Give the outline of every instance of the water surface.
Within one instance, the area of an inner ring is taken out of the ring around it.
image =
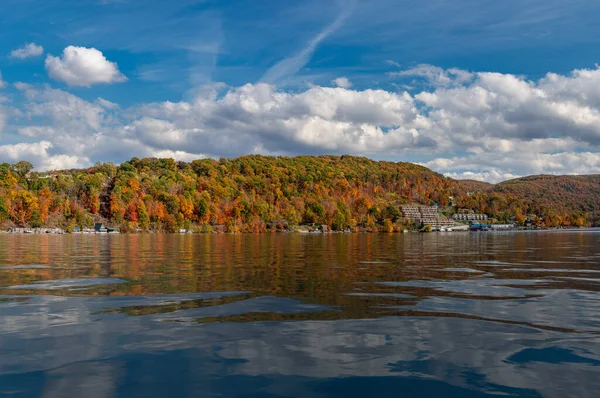
[[[596,397],[600,387],[600,231],[561,231],[563,232],[321,235],[82,235],[62,236],[0,235],[0,396],[29,397],[160,397],[365,397],[434,396],[457,397],[513,396],[536,397]]]

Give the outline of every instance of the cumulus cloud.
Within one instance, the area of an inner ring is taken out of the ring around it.
[[[344,77],[340,77],[333,80],[332,83],[338,87],[348,89],[352,87],[352,83],[351,82],[348,78]]]
[[[476,73],[473,82],[455,87],[441,87],[432,92],[421,92],[414,97],[430,109],[429,116],[432,121],[440,124],[461,143],[476,146],[475,141],[486,142],[480,138],[487,136],[520,139],[527,139],[561,137],[571,137],[583,144],[600,145],[600,109],[599,94],[595,91],[600,85],[600,69],[593,70],[577,71],[568,77],[549,74],[538,82],[532,82],[516,76],[497,73]],[[574,87],[581,87],[583,91],[577,91]]]
[[[10,162],[16,162],[23,159],[29,159],[34,160],[36,166],[41,170],[66,169],[83,167],[89,163],[89,159],[63,154],[50,154],[54,144],[48,141],[40,141],[32,143],[20,143],[12,145],[0,145],[0,158],[5,159]]]
[[[314,87],[302,93],[287,93],[279,91],[267,84],[248,85],[232,89],[221,97],[201,97],[190,103],[172,103],[154,104],[143,107],[137,112],[146,116],[128,126],[129,132],[150,145],[155,145],[159,142],[173,150],[189,149],[196,153],[232,156],[250,151],[259,151],[267,153],[340,153],[349,152],[378,153],[388,148],[400,149],[403,142],[414,151],[420,145],[430,145],[435,142],[424,139],[413,129],[405,129],[400,126],[410,123],[416,116],[412,98],[407,94],[397,94],[379,90],[354,91],[338,88]]]
[[[521,177],[521,176],[508,173],[503,173],[497,170],[492,170],[488,171],[476,172],[471,171],[459,172],[451,172],[445,173],[446,176],[457,180],[472,180],[484,182],[495,183]]]
[[[70,46],[65,48],[61,57],[56,57],[48,55],[45,62],[46,69],[50,77],[56,80],[64,82],[71,86],[79,86],[88,87],[95,84],[107,84],[127,81],[127,79],[118,69],[117,64],[106,59],[102,52],[94,48],[90,48]]]
[[[33,43],[28,43],[22,47],[14,50],[10,53],[10,57],[16,59],[24,59],[41,56],[44,52],[44,48],[40,45]]]
[[[86,159],[120,161],[136,156],[167,156],[183,160],[204,157],[231,157],[251,153],[279,155],[314,154],[355,154],[395,160],[415,161],[454,178],[470,178],[493,182],[528,174],[600,173],[600,69],[578,70],[568,75],[549,74],[535,82],[511,74],[468,72],[442,69],[423,65],[397,77],[415,76],[427,80],[426,89],[415,93],[314,86],[299,92],[287,92],[267,83],[249,84],[239,87],[211,86],[201,90],[190,101],[150,103],[123,109],[117,105],[101,98],[91,102],[60,90],[23,84],[19,89],[25,101],[21,117],[13,128],[26,141],[36,140],[51,143],[48,156],[74,156],[80,163]],[[49,167],[50,161],[44,159],[43,164]]]
[[[196,154],[190,153],[183,151],[159,150],[157,151],[153,151],[151,156],[159,158],[171,158],[177,161],[190,162],[195,160],[207,157],[201,154]]]

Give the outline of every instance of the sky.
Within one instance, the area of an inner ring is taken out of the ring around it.
[[[168,157],[186,161],[207,157],[216,158],[258,154],[281,156],[335,154],[350,154],[381,160],[416,162],[453,178],[496,182],[532,174],[600,174],[600,2],[591,0],[175,0],[0,0],[0,162],[30,161],[40,170],[86,167],[100,161],[122,162],[133,157]]]

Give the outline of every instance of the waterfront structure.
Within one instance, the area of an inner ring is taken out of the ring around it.
[[[490,230],[510,230],[515,228],[516,227],[515,224],[490,224],[489,227]]]
[[[488,231],[489,229],[487,224],[473,223],[471,223],[469,229],[472,231]]]
[[[439,215],[437,206],[401,206],[400,209],[404,217],[412,222],[416,221],[424,225],[429,225],[433,227],[441,227],[452,226],[454,225],[454,221]]]
[[[95,223],[94,228],[94,232],[97,233],[118,233],[120,232],[118,228],[105,227],[103,223]]]
[[[455,226],[449,227],[446,228],[447,231],[452,231],[450,232],[457,231],[468,231],[469,229],[469,225],[463,224],[456,224]]]
[[[57,228],[11,228],[7,231],[10,233],[17,234],[64,234],[64,230]]]
[[[100,223],[95,223],[94,228],[95,232],[99,233],[108,232],[107,228],[105,228],[104,224]]]
[[[470,209],[460,209],[457,213],[452,216],[452,219],[458,221],[487,221],[489,217],[485,214],[479,214]]]
[[[458,221],[486,221],[488,220],[488,216],[484,214],[477,214],[473,213],[469,214],[461,213],[457,213],[452,216],[452,219]]]

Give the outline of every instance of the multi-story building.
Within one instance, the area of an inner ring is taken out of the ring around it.
[[[420,220],[421,216],[421,213],[419,209],[419,206],[401,206],[401,208],[400,208],[404,218],[411,220]]]
[[[438,215],[438,208],[434,206],[401,206],[403,217],[411,221],[417,221],[425,225],[430,225],[435,227],[454,226],[454,221],[442,216]]]
[[[466,213],[457,213],[452,216],[453,221],[454,220],[461,221],[486,221],[488,220],[488,216],[484,214]]]

